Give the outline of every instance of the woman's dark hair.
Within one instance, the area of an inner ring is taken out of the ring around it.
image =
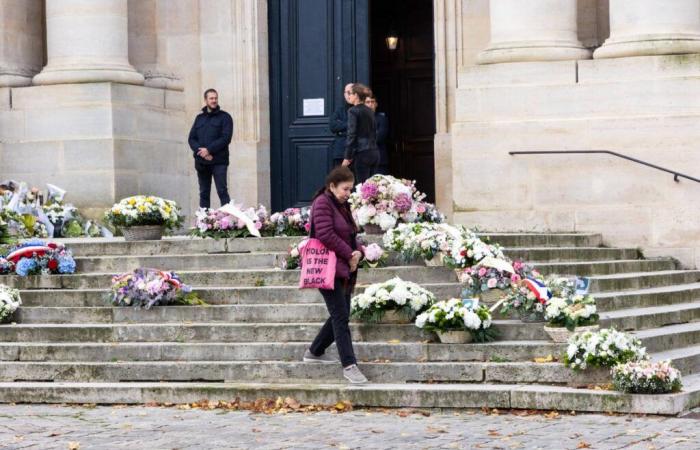
[[[355,178],[353,172],[348,168],[344,166],[337,166],[329,172],[326,177],[324,186],[318,190],[314,196],[314,199],[330,189],[331,185],[337,185],[341,183],[348,182],[354,183]]]
[[[364,103],[365,99],[370,96],[371,96],[372,92],[368,87],[362,84],[358,83],[354,83],[351,88],[351,89],[353,93],[358,95],[360,101]]]

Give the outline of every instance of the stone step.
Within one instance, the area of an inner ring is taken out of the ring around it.
[[[700,373],[700,345],[696,345],[692,346],[672,349],[662,352],[655,353],[651,355],[651,359],[655,361],[671,360],[673,362],[673,366],[680,370],[683,376]]]
[[[266,269],[277,267],[281,257],[284,253],[247,253],[209,254],[203,253],[184,255],[143,255],[75,257],[77,273],[96,273],[108,272],[117,273],[126,272],[141,267],[148,267],[174,271],[187,270],[215,269],[219,270],[228,269]]]
[[[160,241],[148,241],[126,242],[121,238],[57,239],[68,246],[76,256],[133,255],[148,255],[235,252],[256,252],[265,251],[284,252],[292,245],[300,241],[302,237],[251,238],[222,240],[200,239],[179,236],[165,238]],[[490,236],[493,242],[506,247],[536,247],[541,246],[554,247],[599,247],[602,243],[602,238],[600,234],[594,233],[479,233],[480,236]],[[375,242],[381,242],[382,236],[366,236],[362,236],[368,243]]]
[[[653,353],[657,353],[669,350],[697,345],[700,341],[700,322],[691,322],[637,331],[633,333],[641,339],[648,352]]]
[[[172,270],[196,270],[215,269],[219,270],[263,268],[278,267],[287,252],[269,251],[266,252],[218,253],[163,254],[159,255],[126,255],[88,256],[76,257],[77,273],[124,272],[139,267],[151,267]],[[504,249],[505,254],[513,259],[517,259],[533,262],[636,259],[640,256],[637,249],[587,247],[566,247],[522,248],[516,247]],[[391,252],[389,265],[401,265],[405,264],[396,253]],[[410,265],[423,265],[423,261],[413,261]]]
[[[209,304],[213,305],[226,304],[254,304],[265,303],[270,304],[291,303],[320,303],[324,301],[318,290],[308,289],[299,289],[295,286],[267,286],[263,287],[194,287],[195,291]],[[86,306],[103,306],[108,303],[106,296],[109,290],[103,289],[81,289],[69,290],[54,289],[46,290],[37,289],[33,290],[22,290],[21,295],[23,306],[50,306],[63,307]],[[441,299],[455,297],[461,294],[462,288],[459,283],[426,283],[420,284]],[[357,286],[356,292],[361,292],[366,284],[362,283]]]
[[[217,342],[183,343],[172,342],[124,343],[55,342],[50,343],[2,342],[0,346],[0,361],[91,361],[95,362],[136,361],[187,361],[191,360],[208,361],[222,360],[231,361],[300,361],[309,342],[273,342],[221,343]],[[546,341],[499,341],[490,343],[448,344],[416,342],[404,343],[355,342],[354,347],[357,358],[360,362],[383,361],[388,360],[392,362],[489,361],[505,362],[516,361],[532,361],[535,357],[558,356],[566,346]],[[327,352],[337,357],[335,346],[331,346]]]
[[[648,272],[617,273],[606,275],[599,275],[591,277],[591,292],[618,291],[618,290],[635,289],[656,288],[666,286],[700,282],[700,271],[696,270],[660,270],[662,271]]]
[[[247,382],[257,381],[280,382],[301,382],[309,380],[316,382],[342,382],[342,368],[339,362],[329,365],[279,361],[133,361],[121,362],[3,362],[0,366],[0,382],[13,381],[77,381],[81,382],[96,381],[104,382],[159,381],[224,381]],[[478,383],[486,381],[502,383],[566,383],[573,378],[581,378],[560,363],[530,363],[432,362],[371,362],[360,364],[361,369],[373,383],[441,382]]]
[[[285,271],[277,269],[251,270],[178,271],[183,282],[195,286],[214,286],[218,287],[231,286],[294,286],[298,284],[300,274],[298,270]],[[108,273],[18,277],[14,275],[0,276],[0,283],[22,289],[106,289],[110,287],[113,274]],[[365,284],[385,281],[393,277],[399,276],[405,280],[420,283],[456,282],[457,278],[453,270],[443,267],[396,266],[387,268],[369,269],[360,269],[359,280]]]
[[[135,382],[131,383],[17,382],[0,383],[0,403],[85,403],[108,404],[188,403],[204,400],[217,401],[231,401],[237,397],[246,402],[262,398],[291,397],[304,404],[332,405],[345,399],[357,407],[469,408],[524,409],[676,415],[700,404],[700,376],[686,377],[684,392],[667,395],[633,395],[610,391],[541,385],[445,383],[433,384],[372,384],[356,386],[334,383],[263,383]]]
[[[149,310],[133,307],[26,307],[19,310],[18,322],[23,325],[40,324],[120,324],[149,323],[153,324],[178,323],[196,323],[200,324],[219,323],[279,323],[322,322],[327,319],[328,313],[325,304],[319,303],[307,304],[263,304],[195,306],[154,307]],[[694,321],[700,318],[700,301],[696,302],[651,307],[626,309],[601,313],[601,325],[629,331],[663,326]],[[521,326],[526,329],[530,324],[524,324],[517,320],[503,320],[496,322],[509,328]]]
[[[521,260],[533,263],[542,262],[561,262],[611,260],[632,260],[641,259],[642,256],[638,249],[632,248],[613,248],[591,247],[545,247],[541,248],[503,248],[505,255],[514,260]]]
[[[662,258],[657,259],[637,260],[601,261],[566,262],[536,263],[533,265],[544,274],[590,276],[605,275],[634,272],[651,272],[677,269],[678,265],[676,261],[672,259]]]
[[[697,321],[700,317],[700,301],[696,302],[641,308],[636,308],[605,312],[600,314],[600,318],[601,326],[612,327],[622,331],[633,331],[666,327],[672,325],[682,324]]]
[[[98,324],[90,323],[56,324],[19,324],[0,326],[0,342],[159,342],[163,341],[184,342],[311,342],[321,327],[322,322],[284,323],[205,323],[184,322],[180,323]],[[351,330],[354,342],[421,342],[435,339],[433,334],[421,330],[412,324],[389,324],[371,325],[351,323]],[[500,333],[500,340],[548,340],[541,323],[522,323],[518,320],[499,320],[494,322]]]
[[[208,303],[214,305],[222,304],[295,303],[319,303],[323,301],[319,292],[315,290],[300,290],[295,286],[233,287],[195,287],[194,290]],[[682,284],[665,287],[615,292],[602,292],[598,290],[605,287],[596,282],[597,277],[591,277],[591,291],[595,296],[601,311],[626,308],[667,304],[691,301],[695,299],[700,284]],[[21,291],[23,306],[54,306],[58,307],[103,306],[107,304],[106,296],[108,291],[104,289],[35,289]],[[449,298],[461,295],[462,288],[460,283],[425,283],[421,285],[433,293],[439,298]],[[673,281],[682,282],[695,279],[695,271],[668,271],[665,276]],[[611,284],[621,289],[632,288],[637,285],[636,279],[620,274],[621,282]],[[657,277],[652,273],[639,273],[640,277],[653,277],[663,286],[666,282],[664,277]],[[360,293],[367,283],[360,280],[356,291]]]
[[[660,306],[681,303],[689,303],[700,299],[700,283],[684,284],[618,292],[598,292],[593,294],[596,300],[598,311],[601,312],[640,307]]]

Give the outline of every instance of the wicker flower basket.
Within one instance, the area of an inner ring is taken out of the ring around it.
[[[585,370],[576,372],[577,371],[571,371],[569,380],[568,380],[567,385],[571,387],[580,388],[586,387],[590,385],[597,385],[608,384],[612,382],[611,368],[603,367],[605,368],[599,368],[589,368]]]
[[[447,344],[461,344],[470,343],[473,339],[472,335],[469,331],[463,330],[451,330],[449,331],[438,331],[436,332],[441,342]]]
[[[367,224],[363,226],[363,228],[366,234],[373,235],[380,235],[384,234],[384,232],[379,225],[373,224]]]
[[[142,226],[123,227],[121,230],[126,241],[156,240],[161,240],[163,235],[163,226],[159,225],[148,225]]]
[[[429,259],[425,259],[425,265],[429,267],[437,267],[442,266],[444,265],[443,261],[443,257],[444,255],[440,252],[433,256],[433,258]]]
[[[576,327],[573,332],[569,331],[566,327],[553,327],[545,326],[544,329],[545,331],[555,343],[566,343],[571,335],[575,333],[579,333],[589,331],[594,332],[599,330],[599,325],[594,325],[590,326]]]
[[[402,314],[395,310],[389,310],[385,311],[379,323],[386,324],[409,324],[413,322],[413,318],[409,316]]]
[[[539,312],[535,311],[518,311],[518,315],[520,320],[525,323],[538,323],[545,322],[544,313]]]
[[[485,304],[490,306],[496,303],[503,298],[506,294],[504,290],[500,289],[488,289],[490,290],[479,292],[478,296],[482,304]]]

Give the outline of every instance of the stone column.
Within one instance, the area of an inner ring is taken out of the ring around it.
[[[179,13],[178,4],[172,0],[128,0],[129,29],[129,54],[131,63],[145,76],[145,86],[177,90],[184,90],[184,85],[182,79],[175,71],[170,63],[169,49],[172,45],[171,40],[173,28],[170,23],[171,18]]]
[[[43,63],[43,9],[41,0],[0,0],[0,87],[26,86],[31,84],[32,77],[41,70]]]
[[[127,0],[46,0],[47,45],[48,63],[41,73],[34,77],[34,85],[101,82],[112,82],[132,84],[144,84],[144,77],[131,66],[128,59],[128,33]]]
[[[490,0],[491,43],[489,47],[478,55],[477,63],[484,64],[510,62],[567,60],[586,59],[590,58],[590,51],[583,47],[577,36],[577,0]]]
[[[649,0],[610,0],[610,36],[601,47],[594,52],[594,58],[606,58],[670,54],[700,53],[700,0],[673,0],[669,1]]]

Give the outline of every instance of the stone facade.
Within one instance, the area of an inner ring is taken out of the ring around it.
[[[697,176],[700,161],[694,148],[700,110],[695,99],[700,88],[700,0],[433,0],[435,27],[435,87],[436,109],[435,164],[438,206],[458,222],[495,230],[600,231],[610,244],[640,246],[649,254],[672,253],[688,266],[700,265],[700,236],[694,223],[700,209],[692,202],[700,187],[690,181],[673,182],[671,176],[633,163],[602,155],[510,156],[508,151],[529,150],[601,149],[612,150]],[[202,105],[201,93],[210,86],[219,89],[221,106],[233,114],[235,125],[232,164],[229,173],[232,198],[247,204],[270,203],[270,172],[267,1],[259,0],[0,0],[0,177],[14,177],[36,183],[50,180],[71,190],[71,200],[95,211],[124,195],[148,190],[181,202],[189,212],[197,205],[197,184],[185,139],[191,122]],[[109,31],[104,40],[91,39],[96,29]]]

